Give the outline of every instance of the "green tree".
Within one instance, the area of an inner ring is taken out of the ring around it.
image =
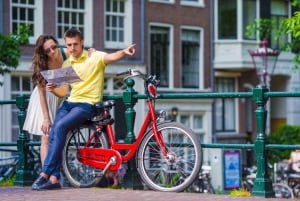
[[[272,144],[292,145],[298,145],[300,141],[300,126],[296,125],[290,126],[292,125],[284,125],[277,131],[273,133],[269,136],[269,143]],[[291,150],[287,149],[270,149],[269,152],[269,157],[268,161],[272,164],[283,160],[285,159],[289,159]]]
[[[30,26],[23,25],[19,25],[17,33],[7,34],[9,35],[4,35],[0,32],[0,50],[1,48],[0,55],[0,75],[3,75],[7,73],[11,72],[12,69],[16,69],[17,68],[19,64],[19,60],[21,55],[21,51],[20,46],[28,44],[29,40],[30,30]],[[0,85],[4,84],[0,82]]]
[[[295,11],[291,17],[280,20],[280,25],[278,30],[277,22],[271,19],[267,18],[261,18],[255,19],[255,21],[251,24],[246,27],[247,31],[246,30],[246,35],[250,36],[254,34],[259,33],[259,39],[270,39],[272,31],[276,32],[273,39],[280,40],[280,37],[284,35],[290,35],[292,39],[290,42],[286,43],[284,47],[281,48],[281,51],[286,52],[291,52],[296,53],[292,61],[295,63],[293,70],[298,70],[300,65],[300,11]],[[293,0],[291,5],[300,10],[300,0]]]

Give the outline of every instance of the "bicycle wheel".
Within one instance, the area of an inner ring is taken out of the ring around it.
[[[168,159],[162,154],[155,139],[152,130],[148,131],[142,141],[138,150],[137,165],[138,171],[142,179],[147,186],[153,190],[175,192],[179,192],[184,190],[189,187],[198,175],[201,167],[202,159],[202,152],[200,142],[192,130],[176,122],[169,122],[158,125],[158,131],[160,132],[165,143],[168,154]]]
[[[293,191],[288,185],[281,183],[274,183],[273,185],[273,189],[275,193],[275,197],[278,198],[294,199],[294,196]]]
[[[102,170],[84,164],[77,160],[77,153],[79,149],[83,147],[90,138],[95,131],[95,129],[93,126],[89,126],[85,126],[80,128],[81,129],[76,129],[68,134],[67,138],[63,152],[63,160],[62,162],[63,170],[70,184],[75,187],[90,187],[95,185],[99,183],[102,178]],[[94,148],[107,148],[109,147],[107,139],[105,135],[101,134],[100,135],[96,134],[95,137],[90,145]]]
[[[294,196],[297,200],[298,199],[300,198],[300,184],[297,184],[292,187],[293,188]]]

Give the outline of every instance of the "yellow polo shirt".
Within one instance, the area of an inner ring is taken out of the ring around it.
[[[88,103],[93,105],[98,102],[102,101],[103,96],[104,78],[104,72],[106,65],[104,62],[104,58],[105,52],[96,51],[88,58],[88,52],[84,50],[80,58],[76,59],[71,56],[64,62],[62,67],[72,66],[75,71],[78,75],[82,81],[76,82],[71,84],[71,91],[70,95],[67,100],[71,102],[77,102]]]

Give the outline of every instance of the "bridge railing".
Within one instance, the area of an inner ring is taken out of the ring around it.
[[[300,97],[300,92],[270,92],[268,88],[260,85],[255,87],[252,92],[239,92],[217,93],[208,92],[206,93],[182,93],[162,94],[158,95],[158,99],[204,99],[227,98],[248,98],[253,100],[256,104],[255,116],[257,127],[257,136],[253,144],[221,144],[217,143],[209,144],[202,144],[202,148],[241,149],[253,149],[255,155],[257,167],[257,173],[252,193],[254,195],[264,197],[274,197],[274,194],[272,186],[272,180],[271,180],[267,170],[267,149],[300,149],[300,145],[268,144],[267,136],[265,132],[266,129],[267,113],[265,106],[270,97]],[[146,94],[138,94],[134,89],[134,80],[128,79],[126,81],[127,87],[123,94],[117,95],[105,96],[104,99],[121,99],[124,103],[126,108],[125,115],[125,121],[127,129],[126,137],[125,141],[132,142],[136,139],[133,130],[135,115],[134,106],[139,99],[146,99]],[[34,179],[32,171],[28,167],[28,157],[26,153],[28,153],[29,146],[38,145],[36,142],[31,142],[28,138],[28,134],[20,128],[19,132],[19,136],[16,144],[20,157],[20,163],[17,174],[15,185],[31,185]],[[19,125],[22,129],[26,115],[26,110],[28,102],[28,96],[22,95],[18,95],[15,102],[19,110],[18,115]],[[0,147],[10,144],[8,143],[0,143]],[[1,101],[0,104],[4,104]]]

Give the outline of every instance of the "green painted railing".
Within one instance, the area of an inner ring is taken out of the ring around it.
[[[204,99],[227,98],[251,98],[257,105],[255,112],[257,127],[257,137],[253,144],[202,144],[202,148],[241,149],[253,149],[255,154],[257,168],[257,175],[254,184],[252,195],[264,197],[274,197],[274,194],[270,177],[267,170],[267,149],[300,149],[300,145],[294,145],[268,144],[268,138],[265,132],[266,128],[267,112],[265,106],[269,97],[300,97],[300,92],[269,92],[268,88],[263,86],[256,86],[252,92],[211,93],[182,93],[160,94],[157,99]],[[134,107],[138,99],[146,99],[146,94],[138,94],[134,89],[134,80],[130,79],[126,80],[127,88],[121,95],[104,96],[104,99],[122,99],[126,107],[125,116],[125,121],[127,129],[127,133],[125,141],[128,143],[132,143],[135,139],[133,128],[136,113]],[[20,129],[19,138],[16,144],[17,145],[17,149],[21,157],[20,165],[17,174],[16,185],[30,185],[33,181],[32,171],[28,169],[27,158],[26,152],[27,153],[29,146],[34,145],[28,139],[28,134],[21,129]],[[16,98],[15,103],[19,109],[18,118],[20,127],[22,129],[25,118],[28,96],[21,95]],[[128,184],[134,188],[136,175],[133,170],[135,169],[133,159],[129,164],[129,180]],[[9,101],[2,101],[0,104],[13,104]],[[0,147],[5,145],[7,143],[0,143]]]

